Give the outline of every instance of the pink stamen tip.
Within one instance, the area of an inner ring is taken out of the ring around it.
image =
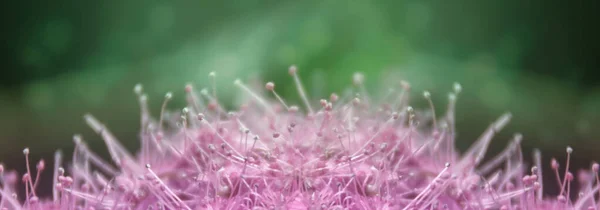
[[[534,181],[538,179],[538,176],[534,174],[535,175],[530,175],[530,180]]]
[[[555,170],[559,168],[559,164],[555,158],[552,158],[551,161],[551,168]]]
[[[189,84],[185,86],[185,92],[188,93],[192,92],[193,88],[194,87],[190,84]]]
[[[297,67],[294,65],[293,65],[289,67],[288,72],[290,75],[295,75],[297,71]]]
[[[45,169],[45,163],[43,159],[39,161],[36,167],[37,167],[37,170],[41,170],[40,171]]]
[[[573,174],[571,172],[567,172],[566,177],[567,181],[572,181],[574,178]]]
[[[267,82],[265,86],[266,89],[270,91],[273,91],[275,86],[276,85],[272,82]]]
[[[216,110],[218,106],[217,102],[213,101],[211,101],[208,105],[208,109],[211,110]]]
[[[600,165],[598,163],[594,163],[593,165],[592,163],[592,170],[597,173],[599,171],[600,167]]]
[[[534,182],[533,186],[534,190],[535,188],[536,190],[541,188],[541,184],[538,182]]]
[[[352,102],[353,102],[354,105],[359,105],[361,101],[360,100],[359,98],[354,98]]]
[[[522,180],[524,183],[528,183],[530,180],[530,176],[529,175],[525,175],[522,179]]]
[[[32,196],[30,199],[30,203],[35,204],[39,201],[39,197],[35,196]]]
[[[320,101],[320,105],[323,107],[325,107],[327,105],[327,101],[325,99],[321,99]]]
[[[25,173],[22,177],[22,181],[25,183],[30,180],[30,175],[27,173]]]
[[[339,96],[337,94],[333,93],[330,95],[330,101],[332,102],[336,102],[339,98]]]
[[[561,195],[557,197],[557,200],[562,203],[565,203],[566,201],[566,197],[563,195]]]

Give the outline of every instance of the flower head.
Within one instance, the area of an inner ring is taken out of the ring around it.
[[[141,84],[134,88],[141,106],[141,150],[135,156],[126,150],[104,125],[91,115],[84,116],[87,124],[103,138],[111,155],[111,162],[103,160],[90,150],[80,136],[73,137],[76,147],[72,164],[66,170],[61,166],[60,153],[55,156],[53,199],[37,198],[36,191],[40,174],[46,168],[43,160],[37,164],[35,177],[29,167],[21,179],[26,190],[26,198],[17,198],[15,194],[19,179],[14,172],[6,172],[0,164],[1,198],[0,208],[13,209],[68,209],[75,208],[100,209],[391,209],[598,209],[598,200],[594,196],[598,191],[598,164],[594,163],[589,171],[582,172],[577,178],[581,184],[578,200],[569,200],[569,194],[574,176],[569,170],[569,159],[561,178],[558,163],[554,160],[550,165],[556,173],[561,192],[557,197],[542,198],[543,186],[541,179],[541,157],[536,150],[535,164],[529,168],[524,163],[520,147],[521,135],[517,134],[505,150],[487,162],[483,161],[493,136],[509,122],[511,115],[505,114],[498,118],[469,149],[460,154],[455,148],[455,103],[462,88],[457,82],[450,94],[448,108],[443,116],[435,114],[430,91],[422,94],[430,106],[422,111],[409,106],[410,84],[401,81],[400,90],[376,103],[364,90],[364,76],[358,73],[353,76],[352,84],[360,89],[360,94],[332,95],[327,99],[318,100],[318,106],[310,101],[297,74],[299,68],[292,66],[289,70],[303,103],[301,107],[287,104],[277,93],[274,82],[265,83],[264,92],[248,86],[238,79],[233,83],[251,98],[236,111],[227,111],[219,102],[215,91],[202,90],[198,96],[191,84],[185,87],[188,105],[175,115],[166,113],[167,104],[174,96],[167,92],[159,119],[153,118],[148,111],[145,95]],[[24,155],[29,164],[29,149],[24,149]],[[275,100],[266,100],[265,93],[272,94]],[[567,160],[574,150],[567,147]],[[210,73],[213,83],[216,74]]]

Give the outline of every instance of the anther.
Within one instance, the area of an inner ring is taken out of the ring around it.
[[[354,85],[358,86],[363,84],[364,79],[364,75],[361,73],[358,72],[354,73],[353,77],[353,81]]]
[[[382,143],[380,146],[380,150],[382,150],[382,151],[387,148],[388,144],[387,146],[387,143]]]
[[[43,159],[39,161],[36,167],[38,171],[44,170],[45,168],[45,163]]]
[[[185,88],[185,92],[188,93],[192,92],[193,88],[194,87],[190,84],[186,84]]]
[[[397,112],[393,112],[392,115],[392,119],[397,120],[399,118],[399,114]]]
[[[426,91],[424,91],[423,94],[424,98],[429,99],[430,99],[431,95],[430,92]]]
[[[567,180],[568,181],[572,181],[574,178],[573,174],[570,172],[568,172],[565,176],[565,177]]]
[[[297,67],[294,65],[293,65],[289,67],[288,72],[291,76],[292,75],[296,74],[297,70]]]
[[[552,158],[551,161],[551,168],[555,170],[559,168],[559,164],[555,158]]]
[[[456,82],[453,84],[454,93],[455,92],[457,94],[461,92],[462,91],[462,87],[460,83]]]
[[[533,188],[537,190],[538,189],[542,186],[541,185],[539,182],[534,182],[533,187]]]
[[[353,99],[353,103],[355,106],[360,104],[360,99],[357,97]]]
[[[451,101],[455,101],[456,99],[456,94],[455,93],[452,93],[448,94],[448,99]]]
[[[267,82],[265,86],[266,89],[270,91],[273,91],[275,86],[276,85],[272,82]]]
[[[144,87],[140,84],[136,84],[134,87],[134,93],[138,94],[138,95],[142,94],[143,88]]]
[[[562,203],[565,203],[566,201],[566,197],[563,195],[561,195],[557,197],[557,200]]]
[[[336,102],[339,98],[337,94],[333,93],[330,95],[330,101],[332,102]]]
[[[326,104],[325,109],[325,110],[330,111],[332,110],[333,106],[331,102],[330,102]]]

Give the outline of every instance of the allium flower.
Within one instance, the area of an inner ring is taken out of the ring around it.
[[[264,88],[278,100],[271,101],[256,90],[238,80],[234,84],[251,98],[236,111],[226,112],[217,99],[215,91],[203,91],[197,96],[191,86],[186,86],[188,105],[174,118],[166,114],[165,109],[172,95],[167,93],[159,119],[151,118],[141,86],[135,88],[141,107],[141,150],[134,156],[122,146],[103,124],[90,115],[84,117],[90,127],[103,137],[112,158],[112,163],[103,160],[90,150],[79,136],[74,136],[76,147],[71,165],[65,169],[61,165],[61,155],[57,152],[54,170],[53,198],[39,198],[36,194],[40,173],[45,169],[44,161],[37,163],[35,179],[30,167],[20,179],[15,172],[6,173],[0,164],[1,209],[275,209],[402,209],[406,210],[443,209],[455,210],[462,209],[598,209],[598,164],[594,163],[589,171],[579,173],[578,180],[581,185],[578,198],[572,201],[569,197],[574,176],[569,170],[569,160],[573,149],[567,147],[567,162],[563,173],[555,159],[550,164],[555,173],[561,192],[556,196],[543,198],[540,154],[537,150],[533,166],[527,166],[521,153],[521,135],[516,135],[506,149],[488,162],[482,162],[494,134],[507,124],[512,115],[505,114],[495,121],[471,147],[461,154],[455,149],[455,102],[462,87],[456,83],[449,97],[448,109],[441,118],[434,111],[429,92],[423,94],[430,106],[421,112],[408,105],[410,85],[403,81],[399,92],[377,104],[363,92],[363,75],[356,73],[352,82],[362,91],[360,95],[349,94],[341,97],[332,93],[329,99],[320,99],[318,109],[308,100],[296,72],[296,66],[289,69],[304,104],[304,113],[296,106],[290,106],[275,92],[275,83],[267,82]],[[20,180],[25,184],[26,198],[18,198],[15,193]],[[29,167],[29,150],[25,148],[24,153]],[[210,73],[213,82],[216,74]]]

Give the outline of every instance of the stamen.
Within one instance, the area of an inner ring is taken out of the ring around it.
[[[265,87],[267,90],[272,92],[276,98],[285,108],[285,109],[289,111],[290,109],[283,99],[277,94],[274,88],[275,88],[275,84],[273,82],[270,82],[266,83]]]
[[[276,115],[274,111],[270,105],[261,97],[259,96],[251,90],[238,79],[237,78],[234,82],[234,84],[241,88],[241,89],[245,91],[253,98],[262,106],[264,107],[264,109],[272,115]]]
[[[429,91],[425,91],[423,94],[424,98],[427,100],[429,105],[432,112],[433,127],[433,131],[436,132],[437,132],[437,119],[436,117],[434,105],[431,99],[431,95]]]
[[[542,169],[542,164],[541,159],[542,159],[540,150],[535,148],[533,153],[535,166],[539,172],[535,174],[537,174],[539,178],[539,180],[543,180],[543,176],[542,178],[543,173],[541,173]],[[539,188],[535,189],[537,190],[536,195],[537,195],[537,199],[541,201],[542,200],[543,192],[543,182],[539,181],[540,185]]]
[[[185,208],[185,209],[190,210],[192,209],[186,205],[168,186],[161,180],[151,168],[151,166],[150,164],[146,164],[146,168],[147,170],[151,175],[160,185],[162,187],[167,191],[168,195],[169,195],[173,198],[181,205]]]
[[[315,113],[314,112],[311,106],[307,97],[300,79],[297,74],[297,67],[293,65],[291,66],[290,66],[288,71],[290,75],[292,75],[294,79],[298,92],[304,103],[309,112],[309,115],[313,115]]]
[[[422,190],[420,194],[415,197],[403,210],[407,210],[416,207],[414,206],[433,189],[437,183],[440,178],[441,180],[442,175],[449,169],[450,165],[450,163],[446,163],[444,168],[431,182],[426,188]]]
[[[165,95],[165,98],[163,104],[162,103],[160,114],[158,126],[158,131],[161,132],[162,132],[162,128],[164,115],[165,110],[168,102],[170,101],[172,97],[172,93],[171,92],[167,92]]]
[[[140,84],[136,84],[134,88],[134,92],[138,97],[138,99],[140,107],[140,120],[142,133],[146,133],[146,128],[150,121],[150,115],[148,106],[147,101],[147,97],[148,96],[143,93],[143,86]]]
[[[88,125],[97,133],[102,137],[107,147],[114,162],[122,167],[132,167],[132,169],[136,169],[140,166],[130,163],[134,163],[132,155],[128,151],[105,127],[103,124],[102,124],[95,118],[91,115],[87,114],[84,117]]]
[[[394,102],[392,108],[393,106],[393,111],[398,111],[403,110],[407,101],[406,98],[408,98],[408,94],[411,88],[409,83],[406,81],[402,80],[401,82],[400,80],[400,86],[402,90],[401,91],[398,97]]]
[[[362,96],[362,99],[366,102],[364,103],[369,104],[370,100],[368,94],[364,85],[364,74],[363,74],[359,72],[355,72],[353,76],[353,84],[358,87]]]
[[[45,168],[45,163],[43,159],[41,160],[40,160],[36,166],[37,171],[36,172],[36,179],[32,189],[33,193],[34,191],[34,197],[35,195],[35,190],[36,190],[39,183],[41,173]]]
[[[196,112],[201,112],[205,110],[204,103],[202,99],[196,95],[196,94],[192,85],[191,84],[187,84],[185,87],[185,91],[187,96],[188,106],[194,108]]]
[[[571,152],[572,154],[573,150],[570,146],[566,148],[567,156],[565,172],[565,175],[563,180],[561,189],[560,194],[561,195],[563,195],[565,188],[565,183],[567,183],[568,177],[567,175],[570,174],[569,170],[570,160]],[[572,175],[571,173],[571,177],[572,179]]]
[[[600,165],[597,163],[593,163],[592,166],[592,170],[594,174],[596,181],[596,187],[600,186],[600,179],[598,174],[600,167]],[[598,202],[600,202],[600,193],[598,196]]]
[[[510,120],[512,116],[510,113],[506,113],[499,118],[493,123],[487,129],[482,135],[467,151],[463,157],[463,159],[459,163],[460,167],[464,167],[470,164],[475,164],[472,166],[475,166],[481,162],[489,146],[494,135],[506,125]]]
[[[31,174],[29,158],[29,152],[30,154],[29,148],[25,148],[23,151],[23,153],[25,156],[26,161],[26,165],[27,175],[29,176],[26,183],[27,184],[28,183],[30,188],[31,188],[33,196],[36,196],[33,183],[32,181]],[[30,196],[27,192],[26,196],[29,203],[29,198]],[[27,189],[27,185],[26,184],[26,189]]]

